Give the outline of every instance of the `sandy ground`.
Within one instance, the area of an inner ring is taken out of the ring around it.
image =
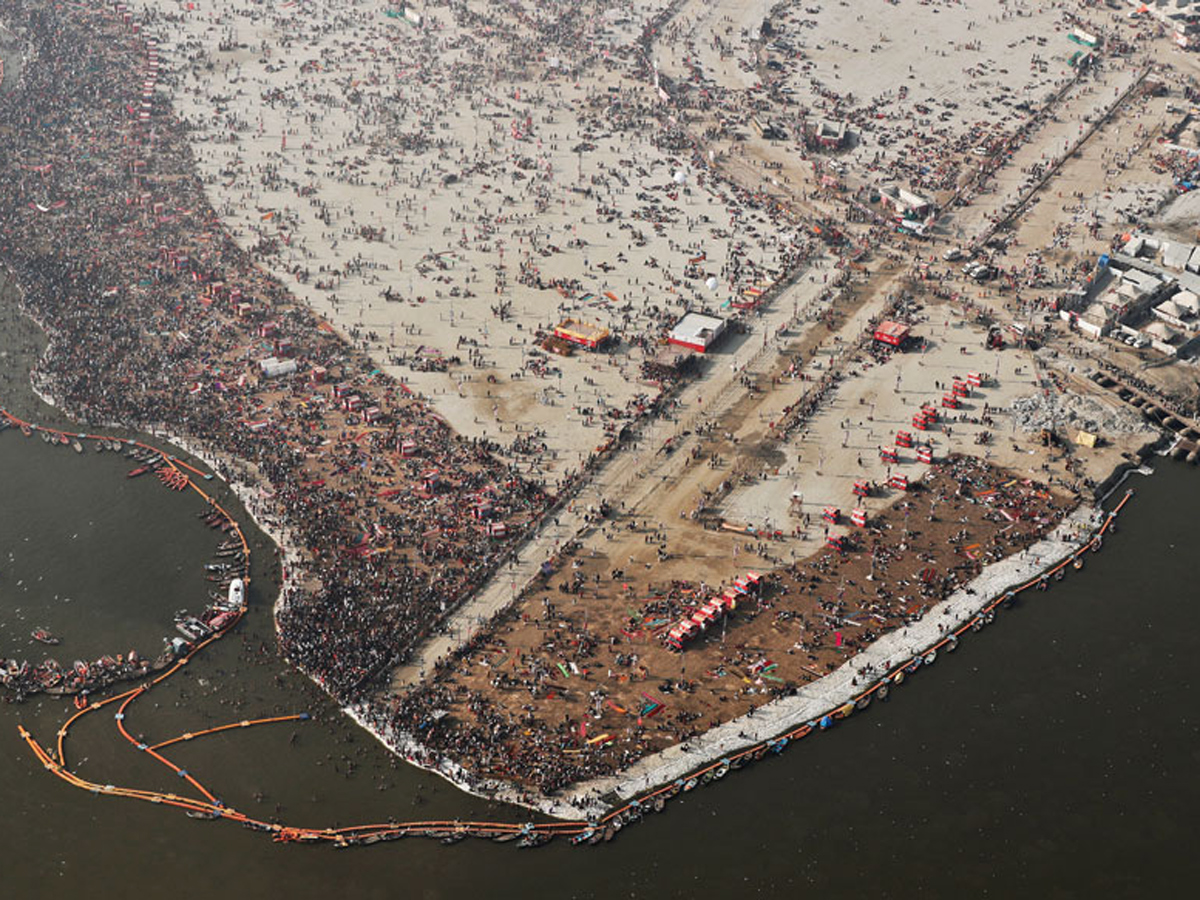
[[[169,52],[179,67],[176,98],[195,131],[196,159],[228,227],[247,246],[259,246],[268,265],[340,329],[369,348],[387,370],[430,398],[459,432],[510,442],[515,420],[541,429],[555,456],[546,468],[561,471],[603,439],[579,409],[621,407],[646,387],[637,383],[642,351],[625,343],[613,357],[554,359],[542,378],[528,371],[538,354],[532,334],[570,314],[630,338],[660,335],[661,324],[690,306],[717,309],[736,293],[780,270],[779,249],[791,242],[759,212],[735,216],[742,233],[731,232],[730,199],[721,187],[699,184],[685,159],[664,153],[637,131],[601,134],[590,109],[618,88],[628,103],[650,103],[649,89],[620,74],[572,80],[547,69],[533,79],[467,29],[456,30],[443,9],[430,14],[442,30],[424,38],[407,24],[382,16],[379,4],[346,2],[297,7],[277,16],[235,0],[184,14]],[[533,266],[544,280],[575,280],[574,298],[519,283],[521,266]],[[419,371],[451,356],[464,362],[455,372]],[[265,44],[304,44],[304,50],[254,51]],[[488,373],[504,380],[502,392],[488,385]],[[739,274],[728,265],[734,256],[747,260]]]
[[[753,87],[759,80],[755,69],[758,58],[756,45],[759,39],[759,27],[773,5],[765,0],[717,0],[713,2],[691,0],[682,5],[669,26],[654,42],[655,57],[663,73],[678,78],[687,78],[696,66],[723,87],[742,89]]]
[[[603,47],[621,50],[637,39],[637,24],[661,4],[586,4],[598,16],[589,27],[567,22],[535,58],[512,58],[507,40],[485,40],[480,24],[459,26],[444,7],[425,9],[427,32],[385,15],[380,3],[330,0],[275,11],[238,0],[215,0],[190,11],[171,3],[145,5],[178,15],[166,44],[179,109],[195,130],[194,149],[215,206],[243,245],[258,248],[266,265],[352,339],[368,347],[383,368],[430,397],[458,432],[511,444],[518,426],[549,446],[530,474],[550,478],[574,465],[603,438],[594,411],[622,407],[647,388],[637,378],[644,351],[625,342],[613,356],[544,360],[531,334],[571,314],[630,338],[661,335],[663,323],[689,306],[718,309],[740,290],[779,271],[779,253],[796,239],[758,210],[732,216],[729,193],[635,129],[614,134],[595,111],[614,90],[629,104],[654,104],[651,87],[625,76],[626,62],[567,75]],[[995,98],[1001,84],[1015,95],[1036,99],[1064,78],[1060,64],[1045,72],[1031,60],[1048,55],[1034,35],[1052,35],[1061,13],[1049,4],[992,14],[991,4],[976,2],[923,8],[945,46],[914,55],[912,42],[894,38],[913,17],[912,3],[826,8],[815,18],[798,6],[773,18],[792,50],[779,77],[796,102],[815,103],[832,90],[854,108],[883,103],[887,115],[847,158],[862,184],[873,180],[874,153],[908,153],[883,133],[923,126],[914,104],[947,100],[924,86],[954,67],[972,67],[971,77],[953,81],[954,102],[933,125],[951,137],[982,121],[1003,129],[1020,117]],[[763,4],[685,4],[654,46],[663,73],[681,76],[684,58],[717,71],[717,83],[743,89],[758,80],[757,29],[769,9]],[[539,8],[517,4],[506,10],[472,6],[495,29],[520,29]],[[575,298],[520,283],[521,266],[535,266],[543,280],[576,280]],[[870,66],[838,63],[855,52],[870,58]],[[892,95],[900,82],[911,86],[907,100]],[[984,54],[974,44],[985,29],[989,37]],[[734,257],[749,263],[733,273]]]
[[[749,711],[789,685],[805,684],[825,676],[885,632],[917,616],[971,577],[975,566],[1016,551],[1070,502],[1035,482],[1012,479],[1009,473],[973,462],[951,462],[906,495],[893,493],[891,508],[872,514],[870,530],[857,532],[846,554],[825,550],[797,565],[776,570],[760,601],[743,598],[729,620],[675,654],[662,646],[658,636],[709,587],[717,592],[731,580],[686,579],[682,571],[643,570],[614,555],[611,541],[602,553],[581,552],[563,574],[580,582],[577,591],[543,590],[517,606],[510,620],[490,634],[487,643],[437,679],[436,686],[461,698],[447,705],[456,726],[469,726],[448,741],[470,749],[469,725],[519,720],[535,734],[522,743],[549,742],[589,758],[599,749],[582,739],[607,733],[616,739],[617,753],[657,750]],[[634,532],[653,543],[662,532],[657,524],[621,517],[610,530]],[[749,569],[770,561],[749,542],[741,556]],[[525,774],[502,758],[481,763],[514,775]],[[560,720],[587,721],[575,735],[565,735]],[[476,691],[487,695],[494,706],[479,716]],[[664,704],[666,715],[629,712]],[[697,552],[684,552],[687,562],[696,565]]]
[[[600,798],[613,794],[624,800],[635,797],[655,786],[686,777],[706,763],[780,734],[796,723],[815,722],[859,695],[866,678],[885,672],[899,662],[923,655],[923,660],[937,661],[924,652],[937,644],[948,631],[970,620],[991,600],[1013,585],[1035,576],[1043,568],[1078,550],[1084,536],[1102,520],[1092,507],[1081,507],[1053,533],[1026,551],[987,567],[980,576],[933,609],[922,619],[881,638],[828,675],[799,688],[795,695],[760,706],[753,716],[743,716],[712,729],[701,736],[645,758],[614,776],[599,778],[573,786],[563,797],[579,810],[597,808]]]
[[[1011,132],[1028,114],[1019,104],[1037,105],[1073,75],[1065,60],[1076,47],[1066,41],[1062,27],[1063,9],[1073,9],[1071,4],[920,3],[909,0],[898,3],[785,5],[771,19],[779,34],[765,48],[762,61],[777,67],[766,74],[790,100],[809,108],[813,116],[852,121],[853,147],[838,157],[862,183],[896,182],[912,188],[911,178],[889,174],[887,165],[899,163],[969,169],[973,161],[969,155],[950,160],[944,151],[969,136],[965,151],[986,142],[990,136]],[[785,123],[793,118],[785,106],[778,115]]]

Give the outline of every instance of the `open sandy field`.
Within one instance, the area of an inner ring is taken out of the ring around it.
[[[506,448],[532,433],[547,451],[528,465],[534,477],[556,477],[603,440],[601,417],[647,393],[640,366],[671,321],[688,307],[720,311],[745,288],[769,283],[813,250],[792,224],[759,207],[691,158],[692,149],[653,119],[661,102],[637,60],[638,23],[664,8],[653,4],[568,4],[577,14],[534,4],[422,8],[422,28],[389,14],[387,3],[343,0],[267,8],[237,0],[215,0],[190,10],[171,3],[146,5],[174,17],[165,46],[172,64],[174,98],[193,129],[196,157],[213,200],[232,232],[337,328],[370,350],[382,367],[431,399],[459,433],[490,438]],[[841,112],[872,116],[849,159],[864,184],[871,168],[920,152],[935,154],[920,106],[947,100],[920,85],[934,80],[956,98],[930,126],[952,141],[982,122],[1003,129],[1021,117],[996,88],[1038,98],[1064,77],[1060,59],[1046,70],[1044,40],[1063,42],[1060,9],[1047,4],[992,13],[990,3],[923,8],[940,37],[938,51],[914,53],[912,40],[894,38],[913,14],[909,4],[830,6],[814,16],[799,6],[772,15],[783,49],[759,52],[758,27],[769,10],[761,4],[684,4],[655,40],[653,52],[664,74],[680,77],[688,65],[722,62],[720,88],[749,88],[766,58],[783,58],[777,87],[816,112],[836,93]],[[570,315],[608,329],[622,340],[610,356],[546,359],[533,335]],[[539,35],[537,53],[520,52],[525,30]],[[719,99],[727,109],[747,108],[742,92]],[[837,63],[859,52],[871,65]],[[947,81],[947,66],[972,70]],[[906,100],[895,95],[899,83],[912,84]]]
[[[570,22],[547,26],[551,42],[536,57],[514,56],[512,43],[485,39],[492,29],[518,29],[536,9],[496,12],[467,25],[456,24],[445,10],[431,10],[423,32],[387,15],[380,3],[319,3],[273,12],[231,0],[181,15],[179,40],[167,44],[177,67],[177,100],[195,131],[195,153],[214,200],[233,233],[341,330],[370,349],[384,368],[429,397],[459,432],[511,443],[515,423],[545,430],[547,471],[560,470],[604,438],[596,422],[606,409],[621,409],[646,388],[638,383],[640,364],[668,324],[688,307],[718,310],[745,287],[772,282],[805,243],[692,167],[685,148],[673,153],[662,130],[643,126],[656,102],[648,85],[626,78],[627,61],[595,66],[581,76],[568,71],[583,34]],[[611,330],[621,341],[612,356],[548,361],[533,336],[569,315]]]

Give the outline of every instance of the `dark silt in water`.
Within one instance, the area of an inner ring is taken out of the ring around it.
[[[1200,706],[1196,701],[1195,548],[1200,540],[1200,472],[1164,460],[1157,475],[1130,481],[1137,491],[1103,550],[1045,594],[1034,594],[893,693],[893,699],[670,805],[605,846],[575,848],[560,841],[534,851],[470,840],[450,847],[417,838],[340,852],[324,846],[283,845],[229,823],[195,821],[170,808],[89,795],[44,772],[16,733],[22,723],[47,745],[71,711],[69,701],[44,697],[0,707],[0,857],[8,896],[329,897],[675,897],[834,896],[857,897],[1145,897],[1178,890],[1191,881],[1192,831],[1200,804]],[[156,654],[176,609],[202,607],[208,587],[200,567],[220,539],[197,519],[200,500],[166,490],[153,479],[125,479],[130,463],[113,455],[51,447],[10,430],[0,435],[0,656],[69,661],[128,651]],[[137,701],[125,723],[152,742],[239,719],[309,710],[315,721],[239,730],[171,748],[171,756],[229,803],[255,816],[309,826],[446,818],[523,821],[524,814],[463,795],[439,780],[395,760],[276,656],[269,607],[274,595],[274,556],[265,538],[251,527],[255,563],[250,616],[179,675]],[[72,729],[67,755],[79,774],[93,781],[182,792],[184,785],[120,738],[107,709]],[[8,301],[0,308],[0,404],[47,422],[55,415],[31,398],[20,374],[40,340]],[[49,649],[28,639],[35,623],[61,633],[63,645]]]

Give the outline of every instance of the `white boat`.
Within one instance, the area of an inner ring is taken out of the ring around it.
[[[243,579],[239,578],[234,578],[229,585],[228,598],[228,605],[230,608],[239,609],[245,605],[245,587]]]

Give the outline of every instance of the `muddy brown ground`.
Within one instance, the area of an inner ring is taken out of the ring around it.
[[[661,637],[684,616],[730,585],[686,579],[686,572],[706,539],[725,545],[718,535],[701,532],[677,561],[649,567],[619,555],[633,538],[653,548],[662,535],[638,517],[617,517],[604,526],[612,535],[613,552],[563,558],[557,571],[520,601],[498,629],[438,673],[431,689],[443,714],[425,738],[481,774],[494,774],[551,788],[584,775],[607,772],[734,718],[831,671],[881,634],[923,616],[934,603],[971,578],[988,562],[1021,550],[1060,520],[1073,501],[1038,484],[970,457],[956,457],[936,467],[925,481],[893,496],[893,503],[848,537],[843,552],[825,546],[795,563],[771,565],[772,542],[740,537],[734,556],[723,558],[731,575],[756,571],[764,576],[760,595],[741,599],[735,611],[678,652],[667,647]]]

